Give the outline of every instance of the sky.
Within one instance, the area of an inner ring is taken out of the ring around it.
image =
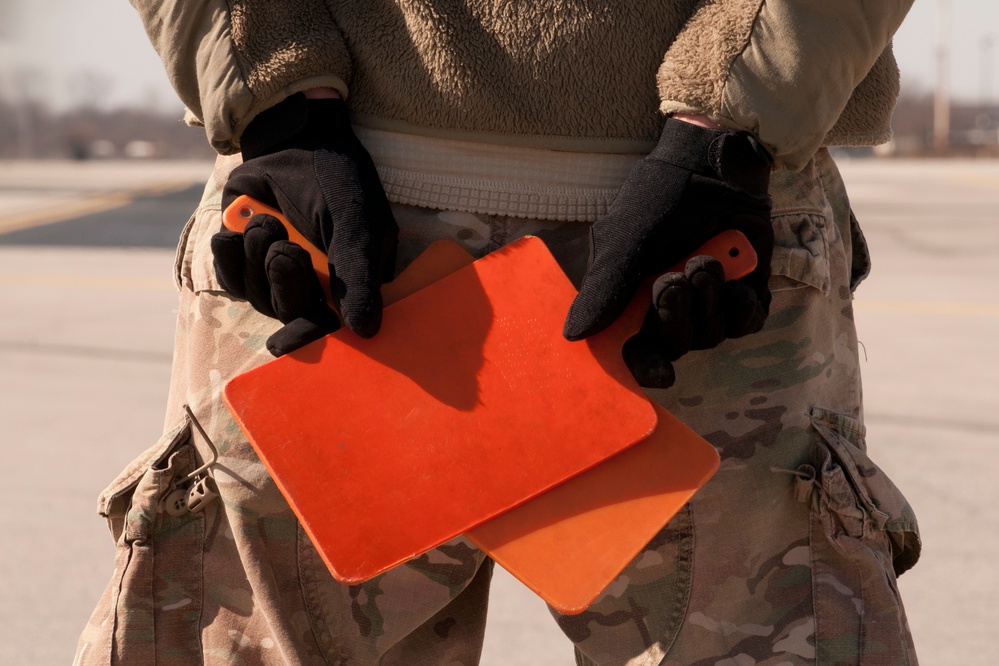
[[[97,99],[105,107],[138,106],[169,110],[181,108],[135,12],[127,0],[0,0],[0,93],[42,97],[57,109]],[[969,101],[999,98],[999,2],[995,0],[917,0],[895,38],[895,47],[903,78],[903,90],[915,92],[931,92],[936,82],[937,9],[946,2],[949,9],[951,30],[950,83],[952,96]]]

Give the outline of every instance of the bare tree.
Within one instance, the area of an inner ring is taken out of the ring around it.
[[[87,70],[73,74],[69,80],[69,90],[75,106],[84,109],[94,109],[102,107],[104,102],[109,96],[114,87],[112,79],[108,75],[95,71]]]
[[[20,28],[21,7],[20,0],[2,0],[0,3],[0,40],[13,40]]]

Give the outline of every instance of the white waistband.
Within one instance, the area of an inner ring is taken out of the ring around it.
[[[355,126],[355,132],[374,160],[387,195],[392,202],[437,209],[548,220],[593,222],[604,214],[633,166],[643,155],[582,153],[536,149],[427,137]]]

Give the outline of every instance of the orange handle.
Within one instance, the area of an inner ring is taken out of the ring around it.
[[[384,305],[388,305],[448,275],[473,262],[474,258],[459,245],[449,240],[438,240],[431,244],[419,255],[392,281],[382,285],[381,290]],[[308,241],[279,211],[260,202],[247,195],[241,195],[223,213],[223,223],[228,230],[242,233],[250,219],[256,214],[268,214],[278,219],[287,231],[289,239],[305,248],[309,253],[313,267],[321,282],[330,308],[337,312],[331,293],[328,258],[324,253]]]
[[[687,262],[694,257],[707,255],[715,258],[722,264],[726,281],[738,279],[747,275],[755,269],[757,264],[757,254],[745,235],[735,230],[725,230],[710,239],[685,258],[664,272],[683,272]],[[639,332],[650,303],[652,286],[658,275],[644,281],[622,315],[597,336],[619,349],[627,340]],[[592,337],[590,341],[597,342]]]
[[[287,232],[289,240],[301,246],[308,251],[314,269],[318,277],[325,294],[327,302],[333,310],[337,312],[332,295],[328,259],[327,255],[305,238],[284,216],[280,211],[264,204],[247,195],[241,195],[228,206],[223,214],[223,225],[231,231],[242,233],[252,217],[261,214],[268,214],[278,219],[285,228]]]
[[[331,290],[328,257],[305,238],[284,216],[281,212],[258,201],[247,195],[241,195],[223,212],[223,223],[228,230],[242,233],[252,217],[259,214],[268,214],[279,220],[287,231],[289,240],[300,245],[308,251],[315,271],[319,277],[328,305],[336,311]],[[688,260],[692,257],[706,255],[714,257],[722,264],[726,280],[740,279],[755,269],[758,257],[747,238],[740,231],[726,230],[713,237],[684,259],[671,268],[668,272],[682,272]],[[622,315],[607,331],[619,338],[621,344],[639,330],[648,305],[653,278],[645,282]],[[447,264],[447,268],[429,268],[426,276],[420,275],[419,282],[425,285],[440,277],[436,272],[455,270],[468,261],[467,256],[447,248],[436,248],[441,251],[433,253],[436,261],[423,262],[433,264],[440,263]],[[383,286],[383,295],[386,288],[394,283]]]
[[[735,230],[724,230],[706,242],[696,250],[672,267],[666,272],[683,272],[687,262],[697,256],[712,256],[722,264],[726,281],[734,280],[744,277],[753,271],[757,265],[757,256],[754,249],[744,234]]]

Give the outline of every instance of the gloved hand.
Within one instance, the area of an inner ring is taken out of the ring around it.
[[[345,325],[363,337],[373,336],[380,327],[382,306],[379,284],[392,278],[398,231],[373,162],[352,131],[345,102],[338,99],[308,99],[297,93],[258,115],[247,127],[240,141],[244,163],[234,169],[222,192],[225,207],[243,193],[279,210],[314,246],[328,253],[332,295]],[[325,304],[323,291],[305,249],[287,240],[287,233],[275,217],[257,214],[241,234],[223,229],[212,237],[215,271],[221,286],[234,297],[247,299],[255,309],[286,324],[269,338],[266,346],[277,357],[339,328],[338,316]]]
[[[592,226],[592,261],[566,319],[563,334],[570,340],[579,340],[604,329],[622,313],[644,278],[664,272],[723,230],[735,229],[746,235],[758,255],[758,267],[743,279],[725,283],[720,263],[705,256],[689,260],[683,273],[665,273],[654,282],[651,308],[640,333],[626,343],[623,356],[641,386],[665,388],[674,384],[672,362],[691,350],[712,348],[724,340],[760,331],[768,314],[771,297],[768,287],[774,240],[770,217],[771,202],[767,192],[772,162],[764,147],[748,132],[707,129],[672,118],[667,120],[657,147],[634,167],[608,212]]]

